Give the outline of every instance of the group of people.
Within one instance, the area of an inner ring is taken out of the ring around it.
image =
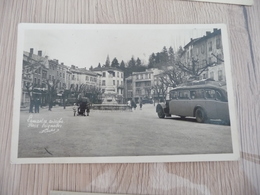
[[[134,99],[128,101],[128,106],[130,106],[133,111],[134,108],[134,111],[137,107],[137,105]],[[142,99],[139,99],[139,106],[141,111],[142,109],[142,104],[143,106]]]
[[[39,98],[33,98],[35,99],[31,99],[30,102],[29,113],[39,113],[41,102]]]
[[[82,116],[89,116],[90,110],[90,103],[86,102],[79,102],[78,105],[75,103],[74,102],[73,111],[75,117],[77,113],[77,116],[81,115]]]

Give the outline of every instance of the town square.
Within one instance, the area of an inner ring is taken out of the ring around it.
[[[26,111],[21,111],[21,126],[18,155],[22,158],[39,157],[80,157],[103,156],[135,156],[158,155],[203,154],[232,153],[230,126],[219,124],[216,125],[214,121],[206,124],[197,123],[194,118],[188,118],[182,121],[177,115],[170,118],[160,119],[157,116],[153,104],[144,104],[142,110],[138,109],[131,111],[103,111],[91,110],[89,116],[73,116],[72,106],[66,108],[60,107],[54,107],[51,112],[46,108],[42,109],[39,114],[35,113],[31,114]],[[38,128],[28,127],[30,116],[35,120],[43,120],[47,121],[52,120],[63,121],[56,127],[47,129],[40,124]]]

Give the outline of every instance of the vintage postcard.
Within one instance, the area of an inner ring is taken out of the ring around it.
[[[18,39],[16,73],[14,96],[12,147],[11,163],[117,163],[162,162],[216,161],[238,160],[239,152],[232,81],[227,29],[224,24],[184,25],[127,25],[49,24],[19,24]]]
[[[230,4],[245,5],[253,5],[253,0],[189,0],[192,1],[198,1],[205,2],[220,3]]]

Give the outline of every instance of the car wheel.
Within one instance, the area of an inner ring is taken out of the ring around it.
[[[201,108],[197,108],[195,112],[196,121],[200,123],[202,123],[206,121],[207,119],[207,117],[205,111]]]
[[[159,108],[157,114],[158,112],[158,117],[161,118],[165,118],[165,113],[164,113],[162,108]]]

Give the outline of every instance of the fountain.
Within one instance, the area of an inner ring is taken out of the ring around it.
[[[108,75],[110,79],[108,79],[108,82],[106,87],[105,90],[104,94],[102,96],[102,104],[93,104],[92,107],[93,110],[113,110],[128,111],[132,109],[126,104],[119,104],[117,101],[117,94],[115,90],[115,88],[112,83],[113,73],[112,69],[111,71],[108,71],[109,75]]]

